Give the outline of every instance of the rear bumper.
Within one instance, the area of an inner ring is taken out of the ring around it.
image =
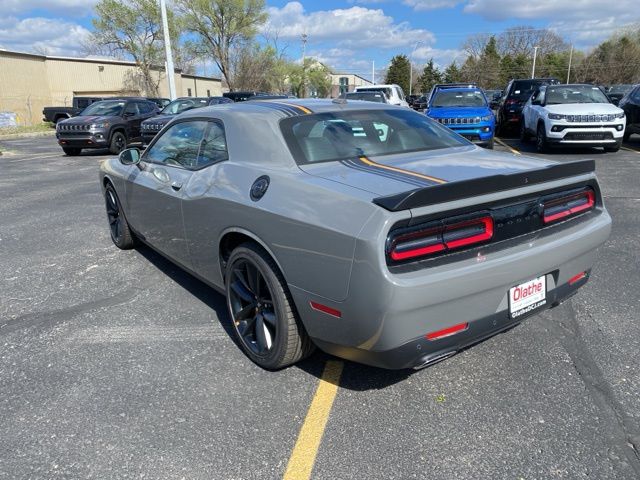
[[[302,319],[309,334],[321,349],[341,357],[385,368],[406,368],[419,366],[441,356],[450,354],[519,323],[523,317],[511,320],[508,314],[508,292],[511,287],[543,275],[547,278],[547,307],[554,305],[573,294],[586,280],[568,286],[569,279],[581,272],[589,272],[594,262],[597,248],[605,242],[610,233],[611,221],[606,211],[600,210],[568,225],[560,225],[522,236],[505,246],[481,247],[459,260],[452,254],[449,262],[418,270],[394,274],[383,266],[376,267],[369,256],[379,243],[358,244],[347,299],[343,302],[332,302],[291,286],[291,291]],[[449,337],[434,341],[426,340],[425,335],[466,322],[469,329]],[[341,312],[338,318],[313,310],[309,305],[310,301],[322,303]]]
[[[589,272],[586,277],[571,285],[567,283],[557,287],[547,293],[547,305],[527,315],[523,315],[515,319],[511,319],[507,309],[470,322],[467,329],[456,334],[433,341],[428,340],[424,335],[413,339],[403,345],[384,351],[377,351],[361,349],[356,347],[346,347],[314,339],[315,344],[324,351],[333,355],[360,363],[387,369],[417,369],[429,366],[453,355],[466,348],[512,328],[528,318],[548,309],[553,308],[572,296],[588,281]]]

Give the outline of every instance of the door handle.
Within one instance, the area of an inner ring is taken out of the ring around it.
[[[173,182],[172,182],[171,186],[173,190],[177,191],[181,189],[183,184],[180,182],[175,181]]]

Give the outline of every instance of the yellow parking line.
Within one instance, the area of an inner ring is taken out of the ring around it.
[[[640,151],[627,147],[623,146],[620,148],[627,151],[635,152],[634,153],[640,154]]]
[[[320,444],[333,403],[337,392],[344,364],[342,361],[328,361],[325,368],[292,452],[283,480],[305,480],[310,478]]]
[[[507,144],[497,137],[494,137],[495,141],[499,143],[501,145],[505,147],[510,150],[513,154],[520,155],[522,154],[519,151]]]

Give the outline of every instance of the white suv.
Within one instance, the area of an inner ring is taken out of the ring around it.
[[[585,84],[574,84],[570,85],[553,85],[541,86],[536,89],[523,108],[520,137],[524,142],[532,136],[536,138],[536,147],[539,152],[544,152],[552,145],[595,146],[602,146],[606,152],[617,152],[621,145],[625,128],[625,115],[623,110],[613,105],[599,87]]]
[[[386,94],[389,104],[402,106],[409,107],[409,106],[405,98],[405,94],[400,86],[396,84],[382,84],[378,85],[359,86],[355,88],[355,92],[382,92]]]

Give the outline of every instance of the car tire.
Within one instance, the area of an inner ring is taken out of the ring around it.
[[[621,147],[621,142],[616,142],[616,144],[612,146],[604,146],[603,148],[605,152],[610,153],[614,153],[619,151]]]
[[[489,140],[485,146],[485,148],[493,150],[494,148],[494,138],[492,137],[490,141]]]
[[[117,247],[124,250],[134,248],[137,242],[135,236],[132,232],[124,214],[117,193],[112,185],[108,184],[105,190],[105,203],[110,231],[110,235],[113,242]]]
[[[117,155],[126,148],[127,142],[125,135],[122,132],[118,131],[113,133],[111,138],[109,150],[111,154]]]
[[[243,351],[255,363],[266,370],[277,370],[295,363],[310,354],[315,348],[298,317],[296,309],[283,277],[273,259],[261,248],[253,243],[245,243],[233,250],[228,260],[225,278],[227,305],[236,337]]]
[[[520,139],[521,143],[527,143],[529,140],[529,135],[526,129],[526,125],[525,124],[524,119],[521,119],[520,134]]]
[[[537,129],[536,142],[536,150],[540,153],[544,153],[548,151],[548,141],[547,143],[545,128],[543,124],[539,124]]]
[[[628,141],[631,135],[631,132],[627,131],[625,131],[623,135],[623,141],[626,142]]]
[[[67,147],[63,147],[62,149],[67,156],[76,156],[80,155],[81,151],[81,148],[75,148]]]

